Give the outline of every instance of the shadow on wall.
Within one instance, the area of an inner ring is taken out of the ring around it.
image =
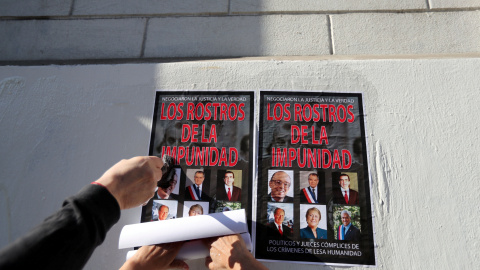
[[[154,93],[152,85],[153,69],[150,65],[137,66],[133,69],[123,66],[100,65],[80,66],[0,67],[0,137],[0,152],[9,154],[1,159],[0,166],[0,226],[2,232],[0,238],[0,248],[23,235],[58,209],[61,205],[64,199],[76,193],[84,186],[97,179],[110,167],[121,159],[148,154],[148,142],[150,135],[150,125],[153,107]],[[115,225],[107,236],[107,240],[97,250],[90,261],[90,265],[103,265],[106,260],[120,267],[124,260],[124,252],[111,252],[117,250],[117,239],[120,228]],[[122,215],[122,220],[130,218],[132,223],[140,220],[136,213],[125,211]]]

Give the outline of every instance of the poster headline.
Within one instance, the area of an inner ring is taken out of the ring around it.
[[[292,121],[306,123],[321,123],[321,126],[315,125],[299,125],[292,124],[290,127],[290,142],[292,146],[298,145],[303,146],[314,146],[329,145],[327,130],[325,123],[352,123],[356,120],[353,111],[354,107],[352,104],[346,105],[323,104],[275,103],[276,104],[267,103],[267,121]],[[286,148],[272,147],[271,151],[272,155],[272,167],[291,167],[295,164],[302,168],[317,168],[350,169],[352,162],[352,157],[350,151],[346,149],[335,149],[331,151],[325,148],[291,147]]]
[[[171,102],[168,104],[162,102],[160,110],[160,120],[185,120],[188,122],[182,124],[181,131],[181,143],[187,145],[192,143],[199,144],[204,144],[208,146],[162,146],[162,156],[165,154],[173,156],[178,165],[184,160],[187,166],[219,166],[234,167],[238,162],[239,155],[237,147],[224,147],[218,148],[210,145],[218,142],[217,125],[225,121],[244,121],[246,116],[245,109],[245,103],[206,102],[200,103],[186,102],[188,103],[180,102],[179,103]]]

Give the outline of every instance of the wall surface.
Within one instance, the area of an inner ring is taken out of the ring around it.
[[[63,199],[101,175],[103,171],[120,159],[148,153],[149,129],[152,115],[155,89],[238,90],[279,89],[364,92],[369,155],[371,170],[378,269],[474,269],[479,259],[480,230],[470,230],[466,235],[465,228],[475,228],[478,211],[476,203],[480,187],[473,181],[463,181],[480,173],[478,152],[480,148],[476,141],[478,131],[480,71],[480,58],[450,59],[309,60],[248,60],[194,61],[181,63],[23,67],[0,67],[0,151],[2,155],[0,166],[0,247],[23,234],[59,207]],[[123,225],[138,222],[140,217],[139,208],[123,212],[120,222],[110,231],[104,244],[96,250],[85,269],[113,269],[122,266],[126,250],[117,250],[119,232]],[[291,269],[291,264],[265,263],[271,269]],[[329,266],[302,265],[299,269],[335,269]],[[191,269],[204,269],[203,261],[191,261]]]
[[[315,0],[136,0],[1,0],[0,5],[0,237],[0,248],[20,236],[60,207],[62,200],[97,178],[108,168],[122,158],[147,154],[155,89],[204,90],[316,90],[364,93],[370,161],[378,269],[476,269],[479,259],[480,231],[475,229],[479,208],[476,203],[480,188],[474,181],[464,181],[480,173],[478,134],[480,75],[480,0],[347,0],[337,1]],[[114,269],[122,265],[126,251],[116,249],[121,226],[140,221],[140,209],[123,211],[121,220],[110,232],[104,244],[95,252],[85,269]],[[270,269],[291,269],[289,264],[265,263]],[[299,269],[331,269],[335,267],[303,265]],[[203,261],[190,262],[191,269],[204,269]]]
[[[17,63],[37,61],[67,61],[104,60],[138,61],[162,58],[172,59],[197,57],[208,58],[215,57],[345,55],[378,55],[480,53],[480,0],[371,0],[367,1],[349,0],[336,1],[318,0],[187,0],[183,1],[161,0],[141,0],[137,1],[117,0],[38,0],[21,1],[4,0],[0,3],[0,36],[4,37],[0,45],[0,63]]]

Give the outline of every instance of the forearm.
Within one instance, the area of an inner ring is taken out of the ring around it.
[[[31,231],[26,235],[0,251],[0,269],[24,269],[28,268],[53,269],[81,269],[84,265],[96,247],[102,243],[108,230],[117,222],[120,216],[120,209],[115,199],[105,188],[94,185],[89,185],[83,189],[76,195],[67,199],[60,210]]]

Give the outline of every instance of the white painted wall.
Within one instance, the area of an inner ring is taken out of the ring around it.
[[[0,74],[0,247],[14,240],[61,206],[61,201],[101,175],[103,171],[120,159],[148,153],[149,130],[155,89],[237,90],[277,89],[318,90],[347,92],[364,91],[370,163],[372,171],[372,198],[374,206],[378,269],[476,269],[479,260],[478,199],[480,189],[475,177],[480,174],[478,134],[480,73],[480,58],[461,58],[429,59],[420,57],[416,59],[344,60],[307,58],[286,60],[258,59],[180,62],[174,63],[65,66],[1,66]],[[123,211],[121,221],[110,231],[104,244],[96,250],[85,269],[115,269],[122,265],[126,251],[116,249],[120,229],[123,225],[140,221],[140,209]],[[291,269],[291,264],[266,263],[270,269]],[[189,263],[192,269],[204,269],[202,261],[194,261]],[[303,264],[299,269],[334,269]]]
[[[365,93],[369,154],[372,172],[378,265],[380,269],[478,269],[480,237],[475,218],[479,215],[476,196],[480,191],[474,177],[480,173],[477,137],[479,112],[480,68],[480,0],[384,0],[380,1],[272,0],[133,0],[1,0],[0,5],[0,222],[0,247],[12,241],[59,208],[63,199],[98,177],[119,159],[148,153],[148,144],[155,89],[238,90],[265,89],[292,90],[361,91]],[[103,245],[95,252],[86,269],[113,269],[123,264],[125,252],[116,249],[119,232],[123,225],[139,221],[139,208],[123,212],[119,224],[112,229]],[[64,66],[33,66],[39,63],[85,63],[93,59],[98,63],[158,61],[168,57],[173,63]],[[180,62],[178,58],[199,57],[207,58],[267,56],[266,57],[229,60]],[[291,269],[290,265],[268,263],[271,269]],[[203,262],[189,262],[193,269],[203,269]],[[300,269],[328,269],[332,268],[303,265]],[[281,56],[284,60],[272,60],[271,56]],[[383,60],[369,55],[384,55]]]

